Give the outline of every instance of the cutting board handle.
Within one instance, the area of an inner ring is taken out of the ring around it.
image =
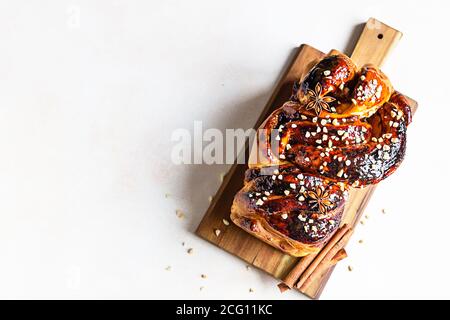
[[[402,33],[399,31],[385,24],[374,18],[370,18],[365,25],[364,29],[355,47],[351,56],[352,60],[360,66],[367,64],[372,64],[380,68],[391,51],[402,37]]]

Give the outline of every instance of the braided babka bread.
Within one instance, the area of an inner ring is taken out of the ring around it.
[[[294,85],[292,98],[271,114],[261,126],[252,152],[254,163],[250,162],[245,175],[244,187],[236,194],[231,211],[231,219],[238,226],[273,246],[293,256],[304,256],[318,251],[320,247],[334,232],[339,226],[350,187],[359,188],[379,182],[394,172],[404,158],[406,143],[406,129],[411,120],[411,111],[406,98],[394,90],[388,78],[376,67],[366,65],[359,69],[348,57],[342,54],[328,55],[315,65],[305,77]]]

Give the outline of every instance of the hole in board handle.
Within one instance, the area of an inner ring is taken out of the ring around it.
[[[382,38],[383,40],[383,34],[379,33],[381,34],[378,34],[377,38],[381,40]]]

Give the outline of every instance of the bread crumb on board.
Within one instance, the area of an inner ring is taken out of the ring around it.
[[[193,248],[189,248],[187,251],[187,253],[191,255],[192,253],[193,255],[194,249]]]

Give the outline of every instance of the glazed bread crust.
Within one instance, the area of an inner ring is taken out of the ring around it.
[[[271,245],[293,256],[304,256],[318,251],[340,225],[349,188],[354,187],[358,188],[377,183],[393,173],[403,160],[406,146],[406,129],[411,120],[411,111],[406,99],[394,90],[388,78],[379,70],[372,66],[357,67],[345,54],[329,55],[315,65],[305,77],[294,85],[292,98],[272,113],[260,127],[259,134],[251,151],[251,156],[243,187],[235,196],[231,212],[231,219],[238,226]]]

